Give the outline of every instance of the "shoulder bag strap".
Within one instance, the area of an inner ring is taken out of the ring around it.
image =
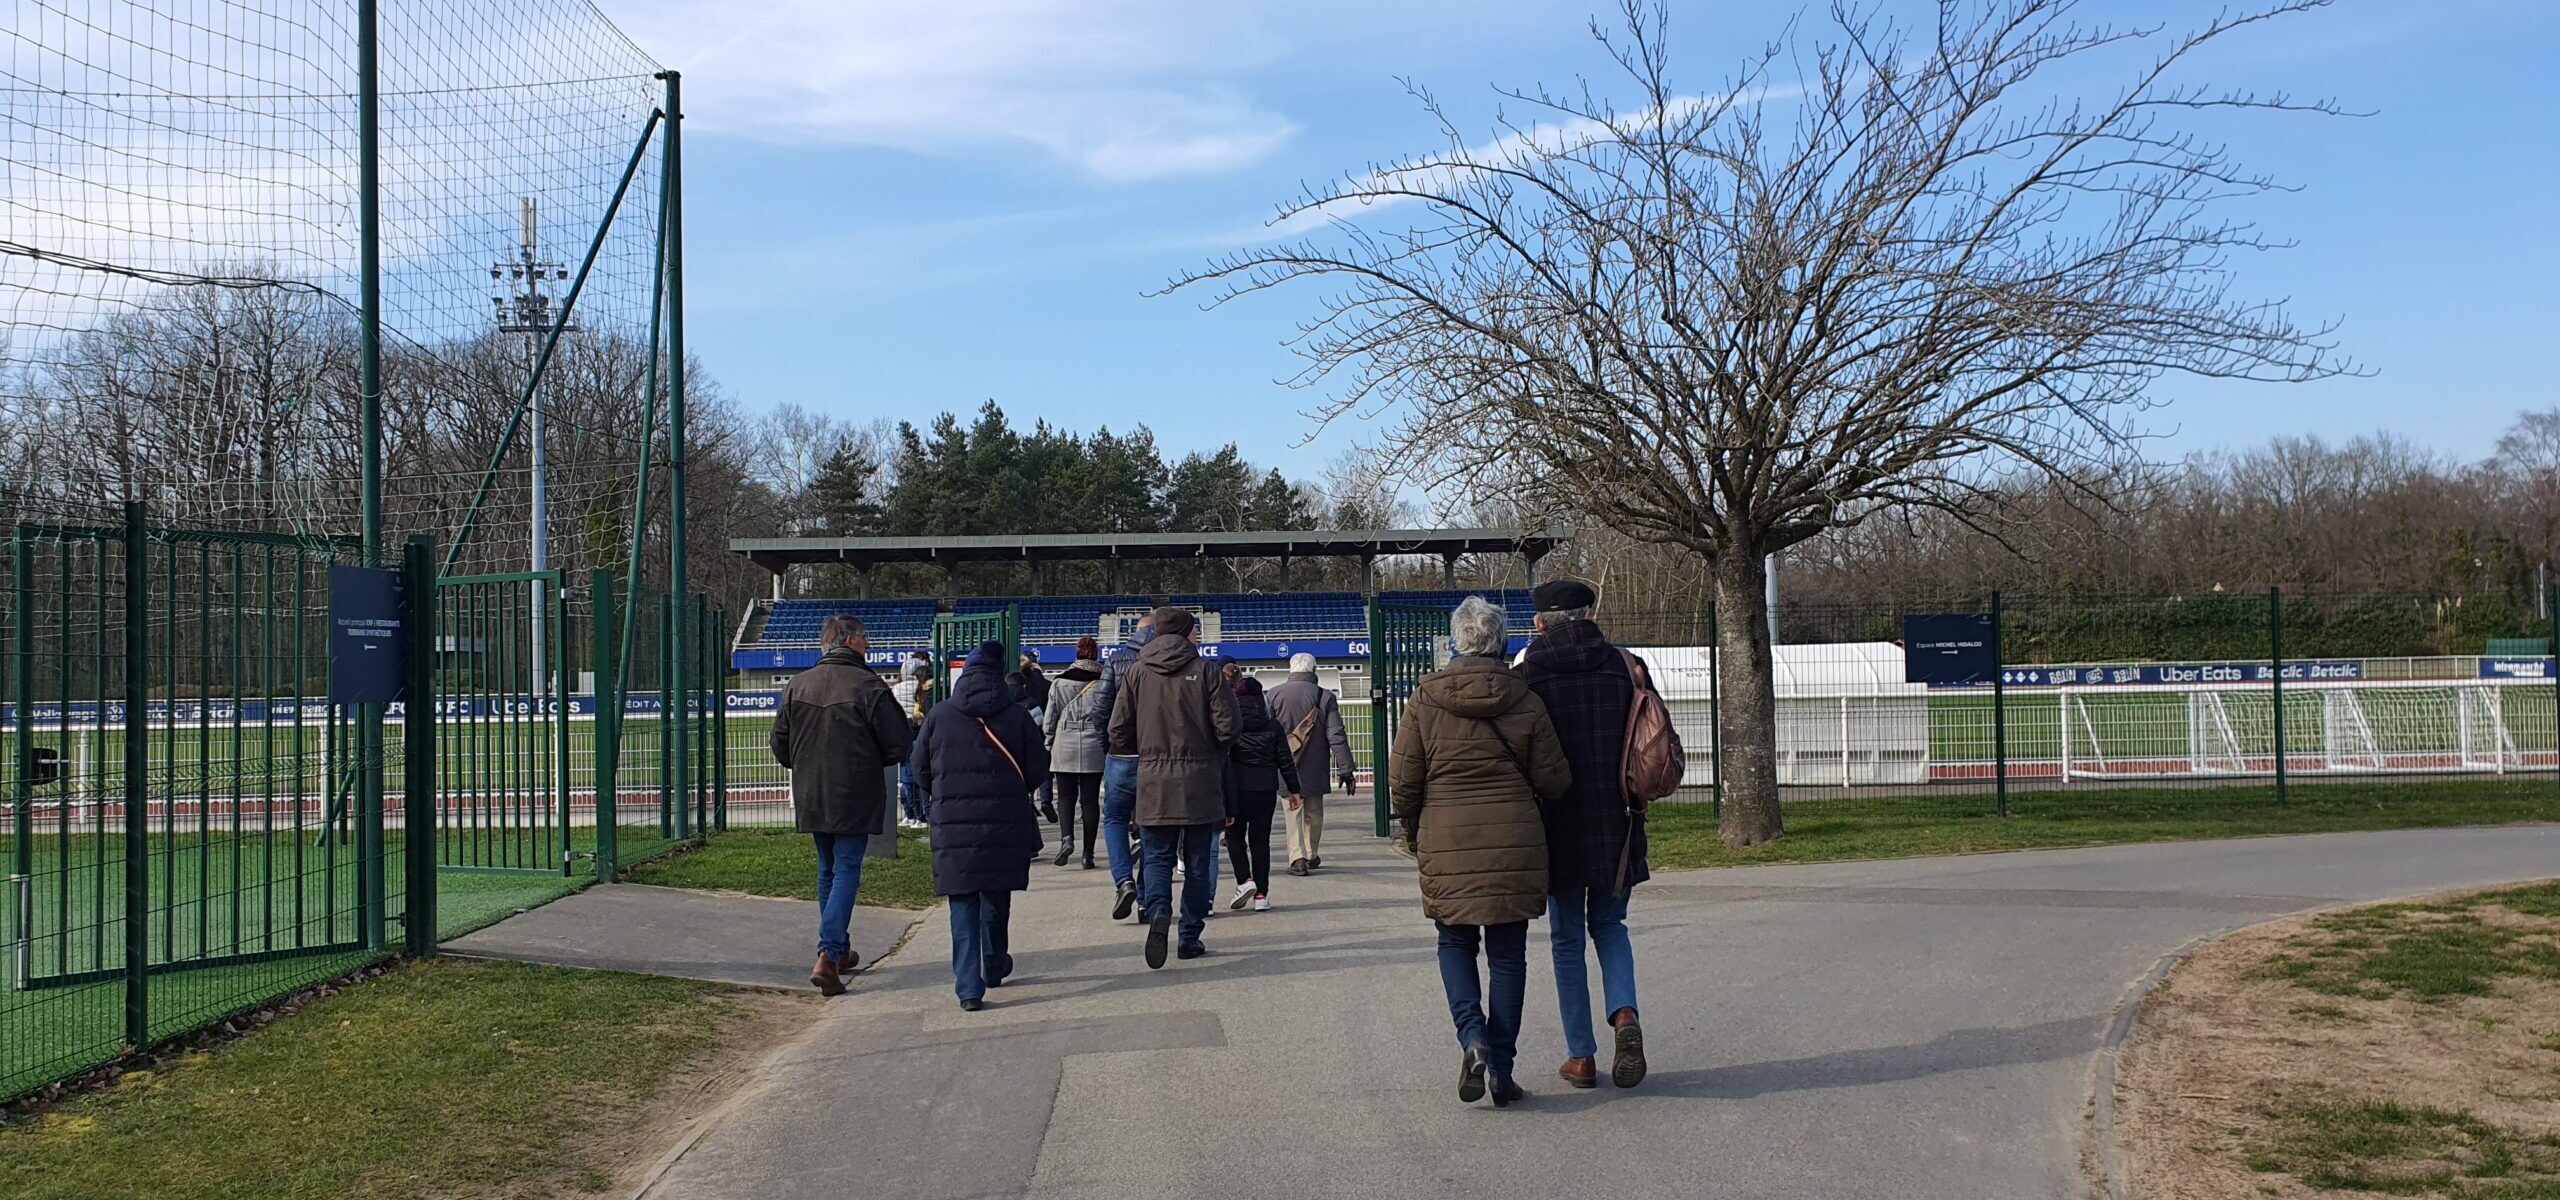
[[[1003,755],[1016,772],[1018,781],[1022,783],[1027,791],[1027,777],[1016,758],[987,724],[983,718],[973,718],[979,726],[986,739]]]

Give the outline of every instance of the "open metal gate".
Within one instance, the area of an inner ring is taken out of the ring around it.
[[[435,587],[436,865],[446,869],[567,873],[572,864],[568,777],[571,740],[564,578],[559,571],[443,577]]]
[[[1006,648],[1005,667],[1010,671],[1019,656],[1021,644],[1021,621],[1019,605],[1009,605],[1000,611],[977,614],[936,616],[931,625],[932,653],[941,670],[931,682],[937,699],[948,696],[951,686],[967,656],[987,641],[1001,642]]]
[[[1389,779],[1391,751],[1403,709],[1421,678],[1443,664],[1450,613],[1439,608],[1384,603],[1372,598],[1369,608],[1369,671],[1372,741],[1374,832],[1379,837],[1389,836],[1392,810]]]

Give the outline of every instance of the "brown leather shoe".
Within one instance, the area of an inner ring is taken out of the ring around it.
[[[1566,1059],[1559,1071],[1560,1077],[1573,1088],[1580,1089],[1592,1089],[1597,1087],[1596,1061],[1591,1057],[1573,1057]]]
[[[1641,1028],[1633,1009],[1621,1009],[1613,1018],[1615,1049],[1612,1077],[1613,1085],[1622,1089],[1635,1087],[1644,1079],[1648,1071]]]
[[[843,994],[846,990],[837,959],[832,955],[822,951],[817,957],[811,971],[810,982],[824,995],[832,997]]]

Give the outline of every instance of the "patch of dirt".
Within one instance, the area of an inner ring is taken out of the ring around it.
[[[692,1134],[753,1078],[756,1068],[773,1048],[796,1039],[819,1015],[825,999],[815,994],[741,988],[729,996],[715,1046],[673,1076],[644,1101],[603,1110],[577,1139],[558,1192],[544,1195],[634,1196],[667,1153]],[[493,1192],[469,1191],[445,1194],[440,1200],[520,1200],[524,1193],[512,1186]],[[610,1071],[610,1047],[599,1047],[598,1070]]]
[[[2329,1111],[2379,1102],[2468,1117],[2527,1140],[2560,1136],[2560,979],[2501,977],[2488,995],[2422,1000],[2383,987],[2346,995],[2316,991],[2284,976],[2283,962],[2329,963],[2356,953],[2372,927],[2307,916],[2242,930],[2195,952],[2148,997],[2119,1063],[2116,1149],[2125,1166],[2131,1195],[2142,1200],[2225,1200],[2232,1197],[2311,1198],[2371,1197],[2374,1189],[2306,1183],[2299,1154],[2280,1170],[2282,1138],[2300,1136],[2307,1106]],[[2471,1196],[2459,1182],[2427,1183],[2432,1174],[2463,1174],[2462,1149],[2449,1139],[2374,1165],[2398,1195]],[[2470,911],[2497,928],[2560,934],[2560,918],[2524,915],[2486,903]],[[2413,929],[2447,920],[2441,913],[2410,912],[2405,918]]]

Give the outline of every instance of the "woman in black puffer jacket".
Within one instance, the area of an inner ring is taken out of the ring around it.
[[[1011,893],[1028,889],[1030,857],[1044,842],[1030,794],[1049,776],[1049,758],[1037,725],[1010,697],[1004,679],[1005,647],[988,641],[968,658],[949,699],[935,706],[925,720],[912,755],[921,788],[927,793],[932,866],[937,894],[949,898],[955,989],[964,1010],[978,1010],[985,990],[1000,985],[1013,968],[1008,944]]]
[[[1237,731],[1229,752],[1229,787],[1236,793],[1235,818],[1226,830],[1225,840],[1238,885],[1230,907],[1240,909],[1250,903],[1257,912],[1269,910],[1270,830],[1282,792],[1292,812],[1303,802],[1294,756],[1287,748],[1284,733],[1270,715],[1259,681],[1248,676],[1236,680]]]

